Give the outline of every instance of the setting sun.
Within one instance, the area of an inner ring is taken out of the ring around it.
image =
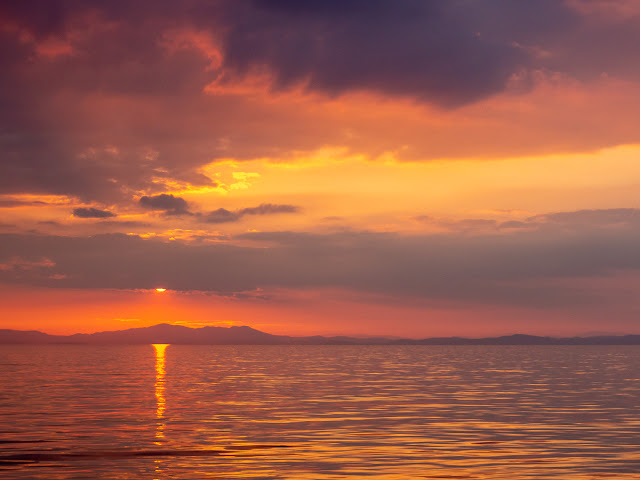
[[[166,289],[164,288],[156,288],[155,291],[161,293],[166,291]]]

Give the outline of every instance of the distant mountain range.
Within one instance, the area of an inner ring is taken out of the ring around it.
[[[147,344],[160,343],[173,344],[250,345],[640,345],[640,335],[612,335],[581,337],[567,337],[561,338],[518,334],[505,336],[472,339],[457,337],[443,337],[420,339],[406,339],[383,337],[369,337],[363,338],[343,336],[313,336],[297,337],[269,334],[246,326],[189,328],[184,326],[165,324],[159,324],[154,326],[114,331],[99,332],[90,334],[52,335],[37,331],[27,331],[0,329],[0,344]]]

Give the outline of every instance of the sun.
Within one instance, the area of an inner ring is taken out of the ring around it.
[[[161,293],[166,291],[166,289],[164,288],[156,288],[155,291]]]

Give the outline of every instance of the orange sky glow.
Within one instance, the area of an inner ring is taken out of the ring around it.
[[[636,2],[605,3],[578,0],[538,6],[541,18],[557,18],[557,24],[539,23],[519,5],[498,13],[490,6],[442,4],[442,30],[423,27],[429,19],[419,8],[410,22],[398,6],[366,16],[302,8],[298,10],[220,1],[200,16],[178,4],[139,17],[136,8],[79,7],[60,13],[61,23],[38,22],[26,9],[0,7],[0,39],[15,55],[0,59],[2,95],[0,180],[0,327],[65,334],[147,326],[162,322],[191,326],[247,325],[270,333],[300,335],[480,336],[516,333],[570,335],[594,332],[639,333],[640,291],[640,130],[640,71],[634,66],[640,15]],[[239,31],[237,14],[251,32]]]

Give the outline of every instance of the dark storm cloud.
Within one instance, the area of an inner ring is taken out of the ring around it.
[[[274,76],[274,89],[282,89],[304,84],[310,89],[334,95],[355,90],[369,90],[386,94],[407,96],[442,105],[461,105],[503,91],[512,75],[533,66],[535,58],[522,45],[536,44],[545,39],[554,39],[567,28],[579,23],[579,14],[561,2],[553,0],[489,0],[482,2],[459,0],[326,0],[289,1],[271,0],[238,1],[234,0],[200,1],[183,4],[176,2],[44,1],[5,2],[0,11],[8,20],[26,30],[38,40],[66,36],[78,18],[93,13],[98,22],[111,22],[106,32],[99,29],[87,30],[73,55],[51,64],[47,79],[54,88],[62,82],[77,90],[151,95],[158,94],[181,94],[197,91],[221,74],[223,79],[242,77],[255,68],[267,68]],[[205,57],[193,50],[183,49],[169,56],[159,43],[163,33],[174,27],[191,27],[212,32],[222,40],[223,70],[212,72]],[[34,46],[21,42],[15,35],[6,39],[15,44],[5,59],[15,67],[34,57]]]
[[[183,198],[175,196],[171,194],[161,194],[154,196],[144,196],[139,199],[139,204],[144,208],[156,211],[162,211],[168,215],[181,215],[190,214],[188,203]]]
[[[244,215],[256,215],[260,216],[284,213],[297,213],[300,208],[293,205],[264,203],[254,207],[249,207],[234,211],[232,211],[222,208],[204,214],[201,218],[208,223],[226,223],[239,221]]]
[[[106,210],[102,210],[94,208],[93,207],[89,208],[81,207],[82,208],[77,208],[72,211],[73,215],[80,218],[106,218],[115,217],[118,216],[114,213]]]
[[[273,111],[259,112],[243,98],[203,95],[204,87],[213,82],[224,86],[257,71],[270,73],[274,91],[297,87],[334,96],[358,90],[400,96],[448,107],[464,105],[506,90],[515,76],[525,90],[534,71],[558,72],[586,80],[605,73],[637,81],[640,71],[635,52],[640,39],[637,17],[614,21],[582,14],[565,2],[550,0],[340,0],[170,1],[24,0],[0,3],[0,65],[0,193],[51,193],[111,204],[128,201],[132,195],[163,193],[162,179],[197,185],[215,185],[197,169],[212,160],[231,154],[219,147],[219,139],[234,138],[232,155],[238,158],[257,157],[290,150],[313,149],[329,143],[316,132],[300,128],[296,118],[280,118],[300,132],[279,148],[277,133],[288,129],[273,121]],[[192,29],[210,34],[221,43],[221,67],[217,67],[203,50],[188,44],[169,45],[167,33]],[[46,54],[47,41],[68,46],[68,51]]]
[[[528,64],[528,54],[511,43],[482,36],[483,25],[475,19],[477,4],[450,0],[410,0],[398,1],[376,0],[313,1],[307,2],[261,0],[234,6],[235,20],[224,39],[224,65],[228,72],[242,75],[254,68],[267,66],[274,75],[274,89],[284,89],[303,84],[310,89],[334,95],[356,90],[369,90],[387,94],[407,96],[446,106],[460,105],[503,91],[511,75]],[[495,1],[483,7],[491,10],[499,8]]]
[[[640,69],[635,59],[635,47],[640,41],[639,17],[631,15],[620,17],[605,14],[613,8],[589,13],[589,0],[564,1],[558,0],[310,0],[302,2],[294,0],[255,0],[251,2],[230,1],[219,3],[224,6],[223,64],[229,77],[243,76],[253,69],[266,69],[274,75],[274,90],[303,85],[308,89],[333,95],[364,90],[403,96],[446,107],[454,107],[479,100],[513,87],[522,92],[533,84],[532,74],[542,71],[563,73],[582,80],[598,78],[602,73],[637,81]]]
[[[232,80],[254,69],[268,69],[274,76],[274,90],[303,85],[308,89],[333,95],[364,90],[408,97],[445,107],[464,105],[512,88],[523,92],[532,86],[534,73],[542,71],[564,73],[580,79],[593,79],[605,74],[637,80],[640,73],[638,62],[633,61],[640,36],[638,17],[608,18],[604,15],[588,15],[570,3],[558,0],[490,0],[478,1],[456,0],[314,0],[301,2],[294,0],[255,0],[251,2],[225,2],[228,27],[223,38],[225,74]],[[575,1],[578,6],[589,2]]]
[[[569,233],[561,229],[553,231],[520,231],[508,234],[471,236],[455,234],[412,236],[365,232],[346,232],[322,235],[290,232],[247,233],[239,236],[246,245],[169,243],[130,235],[111,234],[82,238],[35,235],[0,235],[0,264],[18,258],[31,263],[47,257],[54,265],[46,277],[22,272],[20,278],[13,277],[11,271],[0,272],[0,281],[75,288],[151,288],[159,283],[176,290],[196,290],[225,293],[265,288],[342,288],[399,298],[547,308],[577,306],[606,300],[578,287],[569,286],[576,279],[594,279],[619,271],[640,271],[640,227],[631,225],[623,229],[579,229]],[[57,281],[48,277],[58,275]]]

